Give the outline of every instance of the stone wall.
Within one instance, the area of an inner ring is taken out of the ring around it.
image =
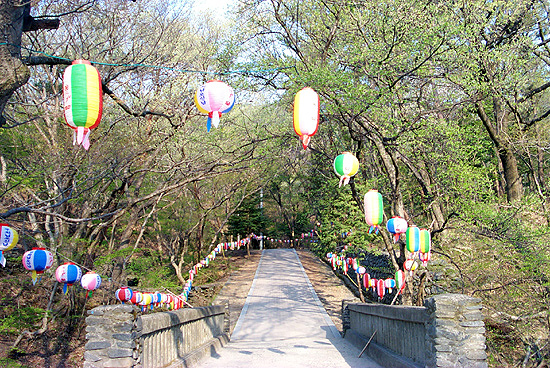
[[[426,300],[425,305],[430,315],[430,320],[427,326],[427,340],[430,347],[428,365],[435,367],[460,367],[483,368],[487,367],[486,357],[485,330],[482,314],[481,299],[459,294],[441,294]]]
[[[480,299],[458,294],[441,294],[426,300],[424,307],[393,306],[378,304],[350,304],[346,306],[345,313],[349,314],[349,327],[344,336],[362,349],[371,336],[374,336],[365,353],[382,365],[388,367],[464,367],[483,368],[487,367],[485,348],[485,330],[481,311],[482,307]]]
[[[229,339],[223,328],[226,323],[224,316],[225,310],[224,305],[198,308],[184,309],[176,311],[154,313],[142,316],[138,307],[130,304],[101,306],[88,312],[86,332],[87,344],[85,345],[84,368],[125,367],[159,368],[164,367],[193,366],[208,354],[221,348]]]

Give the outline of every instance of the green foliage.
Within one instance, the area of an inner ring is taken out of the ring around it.
[[[17,334],[26,329],[32,329],[42,318],[44,316],[45,310],[40,308],[25,306],[26,307],[15,308],[8,306],[3,306],[1,312],[4,317],[0,322],[0,333],[13,334]]]

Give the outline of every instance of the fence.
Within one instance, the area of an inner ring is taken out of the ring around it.
[[[188,367],[194,365],[204,357],[214,352],[226,343],[229,339],[227,333],[228,321],[225,317],[227,306],[213,306],[142,315],[138,307],[129,304],[121,305],[101,306],[89,311],[89,315],[86,319],[87,344],[85,345],[84,368],[125,367],[158,368],[163,367]]]
[[[380,364],[387,367],[460,367],[487,368],[484,323],[482,317],[480,299],[458,294],[441,294],[427,300],[424,307],[391,306],[376,304],[343,304],[343,310],[345,325],[345,336],[362,349],[372,335],[372,340],[365,352]]]

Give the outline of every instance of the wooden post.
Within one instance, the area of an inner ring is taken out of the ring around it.
[[[356,273],[357,284],[360,297],[361,302],[364,303],[365,303],[364,297],[362,293],[361,282],[360,276],[358,272],[354,272]]]

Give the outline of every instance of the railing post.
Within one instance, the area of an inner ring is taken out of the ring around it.
[[[139,308],[130,304],[125,304],[121,305],[110,305],[100,306],[88,311],[88,316],[86,319],[86,338],[88,341],[85,346],[84,361],[83,368],[124,367],[132,367],[139,366],[140,362],[139,347],[136,343],[139,339],[141,332],[141,314]]]
[[[427,367],[487,368],[485,337],[485,326],[483,321],[481,299],[459,294],[441,294],[426,300],[425,305],[430,316],[426,331],[427,349]]]

